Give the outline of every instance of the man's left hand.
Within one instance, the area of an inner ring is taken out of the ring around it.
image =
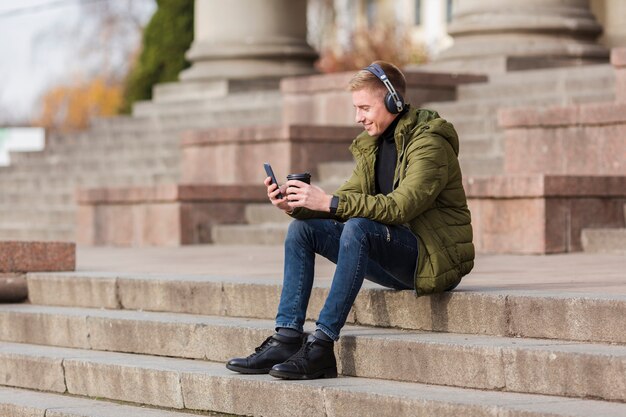
[[[328,195],[320,188],[314,185],[310,185],[301,181],[295,180],[290,180],[286,182],[287,188],[286,193],[289,206],[293,208],[300,207],[304,207],[315,211],[330,212],[330,204],[332,199],[332,195]]]

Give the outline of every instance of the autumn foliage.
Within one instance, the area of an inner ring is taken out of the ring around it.
[[[401,67],[410,64],[422,64],[428,61],[428,54],[424,45],[412,37],[408,30],[402,30],[397,24],[380,24],[372,28],[362,27],[355,30],[351,37],[349,49],[343,50],[335,45],[330,47],[322,48],[319,59],[316,65],[320,71],[327,73],[331,72],[355,70],[365,67],[375,60],[381,60],[391,62]]]
[[[86,82],[80,82],[73,85],[64,85],[55,87],[46,92],[42,99],[42,109],[39,117],[34,124],[53,130],[65,132],[82,130],[87,128],[91,120],[97,117],[111,116],[117,113],[122,101],[122,83],[108,82],[100,76]]]

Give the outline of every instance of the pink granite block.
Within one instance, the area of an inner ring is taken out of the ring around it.
[[[541,108],[533,107],[509,109],[500,109],[498,112],[498,124],[504,128],[522,127],[551,126],[565,126],[577,123],[579,116],[579,105],[575,105],[565,107],[557,106],[553,106]]]
[[[181,205],[181,229],[180,244],[197,244],[212,243],[212,239],[211,230],[213,226],[221,224],[231,224],[242,223],[245,218],[245,212],[246,202],[233,203],[217,202],[209,203],[185,203]],[[263,201],[266,201],[266,195]]]
[[[310,124],[311,118],[314,124],[325,125],[346,125],[348,126],[355,125],[355,113],[351,94],[344,91],[339,92],[329,91],[309,97],[313,105],[313,113],[306,114],[302,113],[298,121],[284,120],[285,123],[299,124]]]
[[[605,125],[617,123],[622,124],[626,124],[626,103],[612,102],[602,102],[600,103],[589,103],[579,106],[579,116],[576,122],[577,124],[588,125]]]
[[[135,222],[134,226],[137,230],[134,234],[132,242],[132,246],[181,246],[181,226],[182,224],[180,203],[174,202],[169,203],[152,203],[144,204],[134,207],[135,211]]]
[[[294,124],[299,123],[304,123],[311,119],[311,115],[316,115],[315,107],[315,103],[309,95],[295,94],[291,94],[283,97],[282,108],[282,120],[286,123],[290,123]]]
[[[552,106],[540,108],[533,107],[525,108],[503,109],[499,110],[498,115],[498,124],[505,129],[526,127],[524,128],[550,127],[588,125],[600,125],[618,123],[626,123],[626,103],[612,102],[601,102],[599,103],[591,103],[563,106]]]
[[[624,205],[626,201],[626,175],[616,176],[607,176],[533,175],[511,177],[471,178],[466,181],[465,187],[471,212],[476,247],[479,252],[498,253],[556,253],[577,251],[581,250],[581,231],[585,228],[624,227]]]
[[[427,88],[424,87],[420,88],[411,88],[407,90],[405,101],[410,104],[417,107],[421,106],[423,103],[445,101],[451,101],[456,99],[456,89],[448,88]]]
[[[435,72],[431,72],[416,70],[411,70],[409,69],[404,71],[407,83],[407,86],[419,86],[442,87],[459,86],[457,85],[472,83],[480,83],[488,81],[488,77],[484,75],[474,74],[453,73]]]
[[[259,185],[242,186],[214,185],[164,185],[152,187],[128,187],[120,189],[106,188],[84,191],[78,212],[78,222],[80,243],[90,245],[139,246],[176,246],[184,244],[211,243],[211,227],[216,224],[244,222],[245,206],[250,203],[267,201],[265,186]]]
[[[602,172],[612,175],[626,175],[626,123],[622,124],[616,124],[604,126],[600,129],[595,129],[590,132],[590,137],[600,136],[600,144],[601,148],[597,155],[598,159],[597,163],[599,167],[602,167]]]
[[[186,184],[261,184],[265,177],[263,162],[270,162],[277,176],[282,178],[291,172],[308,171],[315,175],[319,162],[351,159],[348,147],[356,135],[360,132],[359,128],[340,126],[312,126],[294,125],[290,126],[253,127],[224,129],[225,128],[210,129],[185,135],[182,144],[183,159],[182,170],[182,181]]]
[[[540,197],[544,195],[544,190],[545,178],[540,175],[526,175],[524,176],[507,176],[485,177],[472,177],[464,179],[464,187],[468,197],[479,198],[508,198],[531,197]]]
[[[349,81],[355,73],[350,71],[348,72],[341,72],[330,74],[321,74],[306,76],[291,77],[283,78],[280,83],[280,89],[283,94],[296,93],[313,93],[328,90],[345,90]]]
[[[616,89],[616,102],[626,102],[626,68],[621,68],[615,70],[616,79],[615,83]]]
[[[95,206],[93,205],[79,204],[76,213],[76,234],[77,244],[82,245],[95,245]],[[80,192],[76,194],[79,202],[81,197],[86,197],[88,193],[81,194]]]
[[[484,253],[513,253],[528,254],[545,253],[546,244],[545,237],[545,204],[543,199],[530,198],[512,199],[483,199],[469,198],[468,204],[472,214],[472,224],[474,231],[474,243],[477,251]]]
[[[75,243],[63,242],[38,242],[16,241],[5,241],[0,243],[0,272],[30,272],[53,271],[75,271],[76,247]]]
[[[578,175],[626,175],[626,123],[611,124],[553,127],[519,128],[508,129],[505,133],[505,147],[504,170],[506,174],[533,174]]]
[[[572,199],[554,198],[546,200],[546,253],[576,252],[582,250],[581,237],[582,230],[586,228],[611,228],[624,227],[624,215],[623,206],[626,199],[595,198],[576,198]]]
[[[100,205],[96,206],[93,220],[93,225],[94,245],[132,246],[135,225],[135,221],[133,210],[133,205],[121,204],[114,203],[109,205]]]

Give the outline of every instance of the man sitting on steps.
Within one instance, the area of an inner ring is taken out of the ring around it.
[[[452,290],[473,267],[474,251],[471,222],[458,161],[459,141],[454,127],[434,111],[413,108],[403,102],[407,82],[400,70],[392,64],[378,61],[354,75],[349,84],[357,121],[366,129],[349,146],[357,163],[353,175],[331,196],[318,187],[292,179],[278,189],[268,176],[265,181],[271,203],[296,219],[290,224],[285,243],[284,281],[276,319],[276,333],[268,338],[248,357],[231,359],[226,365],[228,369],[247,374],[268,374],[283,379],[306,379],[337,377],[334,345],[365,278],[386,287],[399,290],[415,289],[417,296]],[[337,265],[329,293],[318,319],[316,332],[309,336],[303,335],[303,326],[314,279],[314,261],[317,252]]]

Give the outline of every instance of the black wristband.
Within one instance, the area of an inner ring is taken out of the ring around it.
[[[338,207],[339,201],[339,197],[335,195],[334,194],[331,200],[329,210],[330,208],[330,213],[334,215],[336,212]]]

